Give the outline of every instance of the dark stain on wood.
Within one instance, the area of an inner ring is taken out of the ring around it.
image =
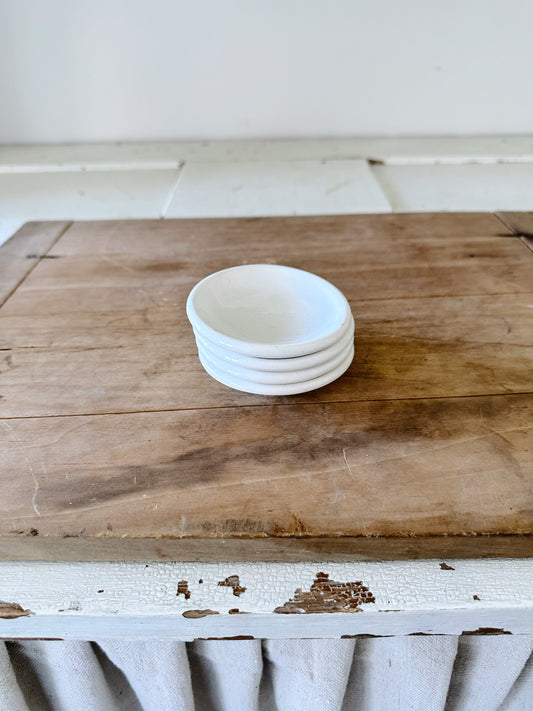
[[[134,493],[149,492],[152,496],[163,492],[167,495],[223,479],[227,468],[233,469],[237,466],[253,471],[259,461],[266,465],[272,462],[282,470],[315,471],[321,462],[329,462],[334,451],[342,467],[342,452],[351,448],[362,450],[389,445],[392,437],[397,446],[415,439],[446,441],[449,437],[447,418],[455,420],[471,416],[473,411],[479,419],[479,404],[468,399],[453,398],[452,404],[446,400],[405,402],[400,410],[395,404],[385,405],[381,401],[364,405],[369,417],[364,420],[351,420],[348,430],[336,431],[334,423],[327,423],[323,417],[306,416],[307,430],[298,423],[305,413],[302,407],[277,412],[282,408],[265,408],[260,419],[267,413],[272,421],[268,428],[255,431],[254,439],[247,443],[222,442],[216,446],[191,448],[164,462],[107,468],[105,480],[94,476],[94,472],[79,475],[67,482],[45,483],[39,490],[40,502],[51,511],[72,511],[79,507],[92,509],[132,495],[132,481],[136,478]],[[240,536],[310,537],[316,532],[295,513],[273,515],[271,521],[265,511],[262,516],[246,518],[202,519],[187,534],[197,533],[196,528],[201,527],[200,535],[210,537]],[[525,476],[506,443],[501,441],[498,434],[485,436],[484,447],[491,447],[504,466],[520,476]],[[489,419],[502,413],[510,404],[497,402],[498,397],[484,402],[484,416]],[[451,533],[449,523],[428,518],[427,527],[434,526]],[[232,413],[238,427],[246,416],[250,421],[249,409],[239,408],[244,411]],[[357,467],[353,467],[354,487],[365,482]],[[343,525],[342,535],[361,535],[361,531]],[[408,535],[413,531],[398,529],[387,531],[388,535]],[[398,367],[402,367],[403,359],[399,358]]]
[[[291,521],[285,525],[274,525],[272,528],[271,535],[276,536],[305,536],[309,534],[309,530],[304,521],[293,513],[290,513]]]
[[[155,550],[159,558],[163,560],[171,560],[172,558],[161,549],[163,548],[155,546]]]
[[[454,570],[456,569],[451,566],[450,566],[444,562],[441,562],[440,565],[440,569],[443,570]]]
[[[184,617],[192,619],[196,619],[211,615],[218,615],[219,613],[218,611],[214,611],[209,609],[205,609],[201,610],[188,610],[182,613]]]
[[[27,259],[32,259],[36,260],[41,259],[56,259],[60,258],[60,255],[38,254],[28,254],[24,257]]]
[[[132,494],[132,481],[136,481],[134,491],[141,492],[164,490],[169,491],[207,483],[216,480],[224,463],[216,460],[226,460],[222,451],[217,458],[216,448],[203,447],[180,454],[169,461],[151,465],[139,465],[118,467],[111,470],[104,483],[91,476],[76,477],[75,486],[66,490],[63,481],[61,486],[50,486],[43,490],[44,500],[57,507],[67,510],[78,508],[94,508]]]
[[[33,614],[30,609],[24,609],[20,604],[11,602],[0,601],[0,618],[5,619],[14,619],[20,617],[29,616]]]
[[[298,434],[287,432],[287,424],[284,420],[281,434],[266,440],[260,439],[253,442],[194,448],[179,454],[168,461],[155,464],[135,465],[110,468],[104,482],[91,475],[79,476],[69,482],[70,488],[65,488],[65,482],[40,488],[41,501],[54,509],[72,511],[77,508],[94,508],[131,495],[132,491],[132,481],[136,481],[134,491],[142,492],[174,491],[178,489],[189,489],[201,484],[208,484],[223,477],[226,467],[234,467],[239,463],[254,467],[258,461],[268,462],[273,459],[279,460],[282,455],[286,465],[296,462],[302,467],[310,466],[319,461],[328,459],[334,451],[342,452],[343,448],[360,446],[367,436],[383,438],[383,432],[365,428],[365,431],[346,431],[324,435],[322,422],[313,424],[313,431],[302,431]],[[305,524],[297,515],[291,513],[291,522],[283,525],[272,524],[256,519],[227,519],[223,524],[208,522],[202,524],[203,532],[209,535],[256,533],[278,536],[305,536],[311,533]],[[280,413],[272,410],[272,417],[279,417]],[[413,426],[411,416],[409,427]],[[285,418],[292,413],[284,413]]]
[[[504,630],[503,628],[481,627],[476,630],[472,631],[463,631],[462,634],[465,635],[511,635],[512,632]]]
[[[332,612],[357,612],[361,610],[360,604],[375,602],[375,598],[368,588],[360,581],[350,582],[340,582],[329,579],[329,574],[319,572],[316,577],[309,591],[303,592],[300,587],[296,589],[294,597],[280,607],[276,608],[274,612],[280,614],[302,614]]]
[[[239,596],[246,591],[246,588],[240,585],[239,575],[231,575],[223,580],[218,582],[218,586],[229,587],[233,589],[233,595]]]
[[[187,600],[191,597],[191,593],[188,587],[188,583],[186,580],[182,580],[178,582],[178,584],[176,596],[183,594],[186,600]]]
[[[38,536],[39,534],[39,533],[38,529],[34,528],[31,528],[29,532],[31,536]]]
[[[473,595],[473,599],[477,601],[480,601],[480,599],[478,595]]]

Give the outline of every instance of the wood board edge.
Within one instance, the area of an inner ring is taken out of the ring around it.
[[[472,558],[533,558],[533,535],[501,535],[404,537],[343,537],[335,538],[311,537],[227,538],[223,539],[205,538],[160,539],[96,538],[82,537],[60,538],[53,536],[0,536],[0,561],[40,560],[45,561],[148,561],[207,562],[238,561],[268,562],[345,561],[416,560],[442,558],[468,559]]]

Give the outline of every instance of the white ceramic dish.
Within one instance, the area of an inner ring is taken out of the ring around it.
[[[198,350],[202,360],[212,367],[225,373],[229,376],[234,376],[242,380],[260,384],[266,384],[277,385],[297,383],[311,380],[325,375],[343,363],[353,348],[353,343],[349,344],[330,360],[315,367],[285,372],[278,371],[274,372],[240,367],[218,358],[211,352],[203,347]]]
[[[347,329],[336,342],[329,347],[313,353],[291,358],[260,358],[241,354],[227,349],[214,342],[207,339],[194,328],[194,332],[198,348],[207,350],[214,356],[228,364],[260,371],[279,372],[297,371],[318,366],[329,361],[354,341],[354,325],[353,318],[351,318]]]
[[[273,396],[290,395],[311,391],[324,386],[332,382],[341,376],[348,368],[353,360],[354,350],[352,346],[348,355],[342,363],[337,367],[320,377],[298,383],[284,384],[263,384],[242,380],[223,371],[218,370],[202,359],[202,355],[199,354],[200,360],[205,370],[216,380],[225,385],[240,391],[256,394],[269,395]]]
[[[282,358],[302,356],[331,346],[348,327],[351,315],[347,300],[337,288],[322,278],[305,271],[284,266],[259,264],[239,266],[217,272],[200,281],[192,290],[187,300],[187,314],[193,326],[201,335],[232,351],[253,357]]]

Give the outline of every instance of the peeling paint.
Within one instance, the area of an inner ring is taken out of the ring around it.
[[[456,569],[451,566],[450,566],[444,562],[441,562],[440,565],[440,569],[443,570],[454,570]]]
[[[503,634],[510,635],[513,633],[502,628],[485,627],[481,627],[476,630],[472,631],[466,631],[466,630],[461,633],[464,635],[498,635]]]
[[[249,612],[241,611],[240,612],[239,608],[233,608],[228,611],[228,614],[232,615],[237,614],[250,614]]]
[[[309,591],[303,592],[301,588],[297,588],[293,598],[274,610],[274,613],[283,614],[302,614],[332,612],[357,612],[361,610],[360,604],[375,602],[375,598],[368,588],[360,581],[350,582],[341,582],[329,580],[329,574],[319,572],[316,577]]]
[[[191,597],[191,593],[188,587],[188,583],[186,580],[182,580],[178,582],[177,593],[176,591],[176,596],[183,594],[186,600],[187,600]]]
[[[17,603],[0,601],[0,618],[5,619],[14,619],[19,617],[28,616],[34,614],[28,609],[24,609],[21,605]]]
[[[218,611],[214,611],[209,609],[205,609],[203,610],[188,610],[183,612],[183,616],[187,618],[195,619],[200,618],[211,615],[218,615],[219,613]]]
[[[227,640],[238,640],[236,641],[244,640],[252,640],[256,638],[251,635],[235,635],[237,636],[214,637],[200,637],[196,640],[203,641],[212,640],[216,641]]]
[[[379,638],[391,637],[394,635],[381,635],[366,633],[361,634],[345,635],[341,635],[340,639],[358,639]]]
[[[232,575],[219,582],[218,581],[218,586],[231,587],[233,590],[233,595],[239,596],[246,591],[246,588],[240,585],[239,575]]]

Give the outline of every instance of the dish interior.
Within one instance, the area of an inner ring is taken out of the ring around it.
[[[222,271],[212,275],[199,284],[192,295],[192,305],[198,317],[210,328],[224,335],[240,340],[255,343],[284,344],[303,343],[322,338],[339,328],[349,316],[346,301],[341,293],[325,280],[307,272],[292,268],[274,265],[248,265]]]

